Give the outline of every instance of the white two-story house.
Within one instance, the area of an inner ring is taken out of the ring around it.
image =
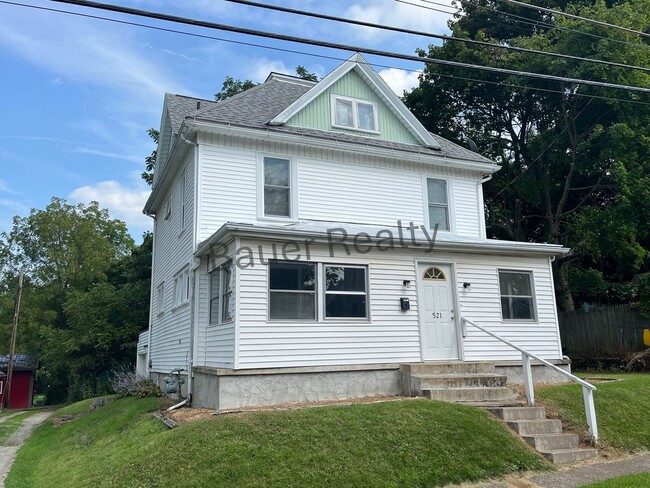
[[[276,403],[396,394],[401,391],[400,365],[427,362],[492,362],[504,367],[522,360],[518,351],[476,329],[462,327],[465,317],[545,359],[562,362],[551,265],[553,258],[567,250],[558,246],[486,239],[482,185],[500,167],[489,159],[428,132],[358,53],[317,83],[273,72],[264,83],[221,102],[167,94],[163,110],[153,189],[144,209],[155,221],[150,328],[139,338],[139,369],[159,381],[173,370],[180,370],[186,381],[182,394],[191,396],[192,405],[220,408]]]

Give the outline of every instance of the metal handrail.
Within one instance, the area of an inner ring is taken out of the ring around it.
[[[591,440],[594,445],[598,438],[598,432],[593,393],[596,387],[580,378],[566,371],[554,364],[531,353],[511,342],[468,319],[462,318],[461,322],[463,330],[463,337],[467,337],[467,324],[471,325],[512,348],[518,351],[522,354],[522,364],[524,375],[524,384],[526,392],[527,402],[529,406],[534,406],[535,400],[533,379],[532,378],[531,358],[536,360],[560,373],[572,381],[581,385],[583,390],[583,398],[585,406],[585,411]]]

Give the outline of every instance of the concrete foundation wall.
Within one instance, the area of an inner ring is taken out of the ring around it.
[[[283,403],[312,402],[331,400],[342,400],[375,396],[388,396],[399,395],[401,391],[401,377],[398,367],[387,369],[362,369],[342,371],[278,372],[270,373],[259,371],[245,374],[223,370],[200,368],[195,369],[194,384],[193,406],[211,408],[224,409],[268,405]]]
[[[570,381],[567,377],[547,366],[533,361],[531,366],[534,384],[546,384],[565,383]],[[521,362],[509,361],[504,362],[495,362],[495,373],[507,376],[507,383],[523,385],[524,381],[523,376],[523,370]],[[571,374],[571,364],[569,360],[564,360],[560,361],[556,360],[551,362],[567,372]]]

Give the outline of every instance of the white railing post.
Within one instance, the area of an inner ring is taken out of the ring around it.
[[[598,431],[595,408],[594,400],[593,395],[593,391],[587,387],[583,386],[583,398],[584,400],[586,417],[589,429],[590,436],[592,444],[595,445],[598,439]]]
[[[591,439],[592,443],[596,445],[598,438],[598,432],[593,393],[596,388],[595,386],[540,357],[527,351],[519,346],[509,341],[489,330],[463,317],[461,321],[463,325],[463,335],[467,335],[467,326],[470,325],[514,349],[518,351],[522,354],[522,361],[524,381],[528,405],[533,406],[535,401],[534,396],[534,388],[531,365],[531,360],[534,359],[544,365],[551,368],[566,377],[582,386],[583,390],[583,398],[585,406],[585,411]]]
[[[535,402],[534,393],[534,388],[530,358],[526,353],[522,353],[522,362],[524,383],[528,406],[534,406]]]

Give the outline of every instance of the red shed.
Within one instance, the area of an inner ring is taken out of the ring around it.
[[[32,406],[34,384],[36,371],[38,368],[38,359],[35,355],[29,354],[14,354],[14,365],[12,378],[11,391],[8,408],[11,409],[24,409]],[[6,394],[5,388],[7,380],[6,374],[8,368],[9,356],[0,356],[0,397],[3,401]]]

